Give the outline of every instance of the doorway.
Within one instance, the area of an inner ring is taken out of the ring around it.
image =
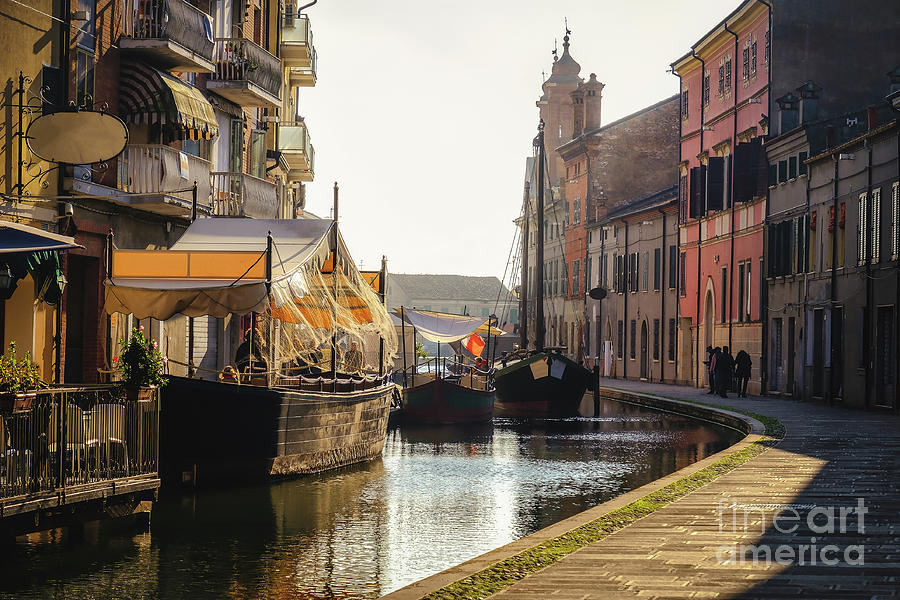
[[[875,360],[876,367],[875,380],[875,406],[891,408],[893,405],[893,388],[894,384],[893,369],[893,306],[881,306],[877,308]]]
[[[823,397],[824,374],[825,352],[824,319],[824,310],[820,309],[813,310],[813,335],[812,339],[813,349],[813,381],[812,392],[813,396],[819,398]]]
[[[649,379],[648,366],[649,368],[648,351],[649,353],[648,345],[648,331],[647,322],[643,320],[641,327],[640,350],[640,377],[643,381]]]
[[[788,317],[788,337],[787,342],[788,346],[787,353],[787,378],[785,384],[787,393],[793,396],[794,392],[795,362],[795,335],[796,321],[795,317]]]
[[[702,365],[706,355],[705,348],[710,347],[714,347],[715,306],[712,292],[708,290],[705,302],[704,321],[704,347],[701,353],[700,364]],[[703,368],[704,375],[699,378],[702,384],[709,386],[709,372],[708,368]]]

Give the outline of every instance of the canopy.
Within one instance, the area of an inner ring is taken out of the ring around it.
[[[185,137],[210,139],[218,135],[218,127],[213,107],[199,89],[169,74],[142,64],[122,63],[121,70],[120,110],[124,120],[129,123],[170,125],[182,130],[186,135]]]
[[[331,252],[329,234],[334,222],[324,219],[271,220],[242,218],[201,218],[192,223],[179,241],[168,251],[118,250],[114,252],[112,276],[106,282],[106,312],[132,313],[140,318],[151,317],[164,320],[180,313],[189,316],[209,315],[219,317],[234,313],[264,312],[267,308],[266,264],[267,236],[271,232],[273,240],[272,265],[273,286],[282,280],[286,281],[301,268],[312,262],[317,269]]]
[[[74,238],[45,231],[34,227],[9,221],[0,220],[0,254],[46,251],[55,251],[84,247],[75,243]]]
[[[504,331],[487,325],[488,317],[474,317],[427,311],[422,311],[404,308],[397,310],[403,319],[414,326],[417,332],[430,341],[440,343],[448,343],[460,340],[474,333],[488,333],[489,330],[492,335],[502,335]]]

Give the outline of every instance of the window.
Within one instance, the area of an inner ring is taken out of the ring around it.
[[[840,213],[839,212],[837,235],[837,267],[844,267],[845,257],[845,227],[846,203],[842,202],[839,207]]]
[[[744,322],[744,313],[743,309],[746,291],[745,288],[745,264],[739,262],[738,267],[738,276],[739,280],[738,285],[738,307],[739,305],[738,318],[739,322]]]
[[[816,272],[816,256],[818,251],[817,238],[817,211],[812,211],[809,216],[809,249],[807,257],[807,272]]]
[[[630,324],[629,347],[629,356],[633,361],[636,357],[636,321],[631,319]]]
[[[96,0],[79,0],[76,4],[79,10],[86,12],[86,19],[78,29],[76,36],[76,43],[78,47],[94,52],[96,48],[95,23],[96,23]]]
[[[614,292],[619,292],[619,287],[618,282],[619,278],[618,269],[618,257],[617,253],[613,253],[612,258],[613,269],[613,273],[612,288]],[[604,268],[606,263],[604,261]],[[604,278],[605,281],[605,275]]]
[[[232,119],[231,124],[229,150],[229,173],[239,173],[243,171],[243,121],[240,119]]]
[[[578,224],[581,220],[581,198],[576,198],[573,203],[573,211],[572,220],[573,224]]]
[[[708,70],[704,74],[703,78],[702,91],[702,101],[704,106],[709,106],[710,86],[710,74]]]
[[[742,78],[745,82],[749,80],[750,76],[750,47],[745,47],[742,52]]]
[[[564,209],[565,214],[564,215],[564,226],[568,226],[570,222],[570,207],[568,201],[566,201]]]
[[[771,37],[770,30],[767,29],[765,33],[765,54],[764,59],[767,66],[768,66],[770,59],[770,43]]]
[[[782,160],[778,162],[778,183],[783,183],[787,181],[788,175],[787,160]]]
[[[620,360],[624,356],[623,351],[623,321],[618,319],[617,324],[617,356]]]
[[[746,304],[741,310],[745,310],[745,321],[751,321],[751,276],[751,270],[752,262],[748,260],[746,263]]]
[[[789,161],[788,174],[788,179],[792,179],[796,178],[797,174],[797,157],[792,156],[787,160]]]
[[[572,267],[572,295],[576,297],[579,293],[580,285],[579,277],[580,279],[580,260],[574,260]]]
[[[647,292],[649,288],[649,252],[644,251],[642,259],[641,291]]]
[[[808,157],[808,152],[799,152],[798,165],[798,171],[799,175],[806,175],[808,168],[805,162]]]
[[[676,323],[674,318],[670,318],[668,322],[668,361],[674,362],[675,358],[676,342]]]
[[[719,66],[718,73],[718,95],[720,96],[724,95],[725,85],[725,68],[723,64]]]
[[[725,62],[725,90],[726,94],[730,93],[731,89],[732,73],[732,61],[730,57],[728,57]]]
[[[682,296],[686,296],[686,253],[681,251],[680,256],[680,262],[678,271],[680,282],[679,280],[680,294]]]
[[[858,265],[864,264],[867,259],[867,224],[868,208],[867,193],[859,194],[858,203],[858,226],[857,230],[858,236]]]
[[[688,117],[688,111],[689,107],[688,98],[688,90],[684,90],[681,95],[681,117],[686,120]]]
[[[894,182],[892,186],[892,194],[891,209],[892,213],[891,244],[891,259],[896,260],[900,254],[900,186],[898,186],[898,182]]]
[[[568,294],[568,263],[564,260],[560,261],[562,266],[562,271],[560,279],[560,293],[564,296]]]
[[[676,289],[677,273],[677,265],[678,257],[676,245],[669,245],[669,256],[668,289]]]
[[[755,76],[757,68],[757,45],[755,37],[751,37],[752,42],[750,46],[751,62],[751,68],[750,70],[751,76]]]
[[[661,248],[655,248],[654,251],[654,266],[653,291],[659,291],[661,286],[661,255],[662,251]]]
[[[653,360],[658,361],[660,352],[659,342],[660,326],[660,319],[653,319]]]
[[[880,261],[881,225],[880,200],[881,192],[880,188],[872,190],[871,195],[872,204],[871,233],[871,263],[874,264]]]
[[[720,294],[721,300],[720,307],[721,309],[720,322],[725,324],[727,315],[728,301],[728,267],[721,267],[721,283]]]
[[[254,130],[250,132],[250,166],[249,173],[255,177],[265,180],[266,154],[266,132],[262,130]]]
[[[91,109],[94,99],[94,55],[77,49],[76,54],[76,104],[79,108],[88,104],[87,108]]]
[[[600,285],[605,288],[609,288],[608,281],[608,271],[609,255],[604,254],[601,259],[600,266],[601,271],[599,275],[600,277]]]

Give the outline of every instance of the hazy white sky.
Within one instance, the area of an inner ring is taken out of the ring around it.
[[[521,204],[525,158],[530,154],[538,118],[535,102],[541,93],[541,71],[550,72],[555,37],[561,50],[566,16],[571,30],[571,53],[581,66],[584,79],[593,71],[604,84],[602,122],[610,122],[678,92],[678,79],[665,70],[696,41],[737,6],[737,0],[694,0],[676,5],[667,0],[559,0],[539,2],[534,0],[321,0],[309,10],[319,62],[317,86],[302,92],[300,112],[305,117],[316,151],[316,179],[308,187],[307,208],[322,217],[330,215],[333,181],[341,186],[340,226],[356,262],[377,269],[382,253],[388,257],[390,272],[503,275]]]

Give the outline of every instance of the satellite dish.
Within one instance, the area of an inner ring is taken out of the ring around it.
[[[600,287],[596,287],[590,290],[589,295],[592,299],[599,300],[604,299],[607,295],[607,290]]]
[[[115,157],[123,151],[128,140],[128,131],[124,122],[116,116],[96,111],[65,111],[43,115],[32,122],[26,131],[26,141],[29,149],[35,156],[51,162],[71,164],[89,164],[103,162]]]

